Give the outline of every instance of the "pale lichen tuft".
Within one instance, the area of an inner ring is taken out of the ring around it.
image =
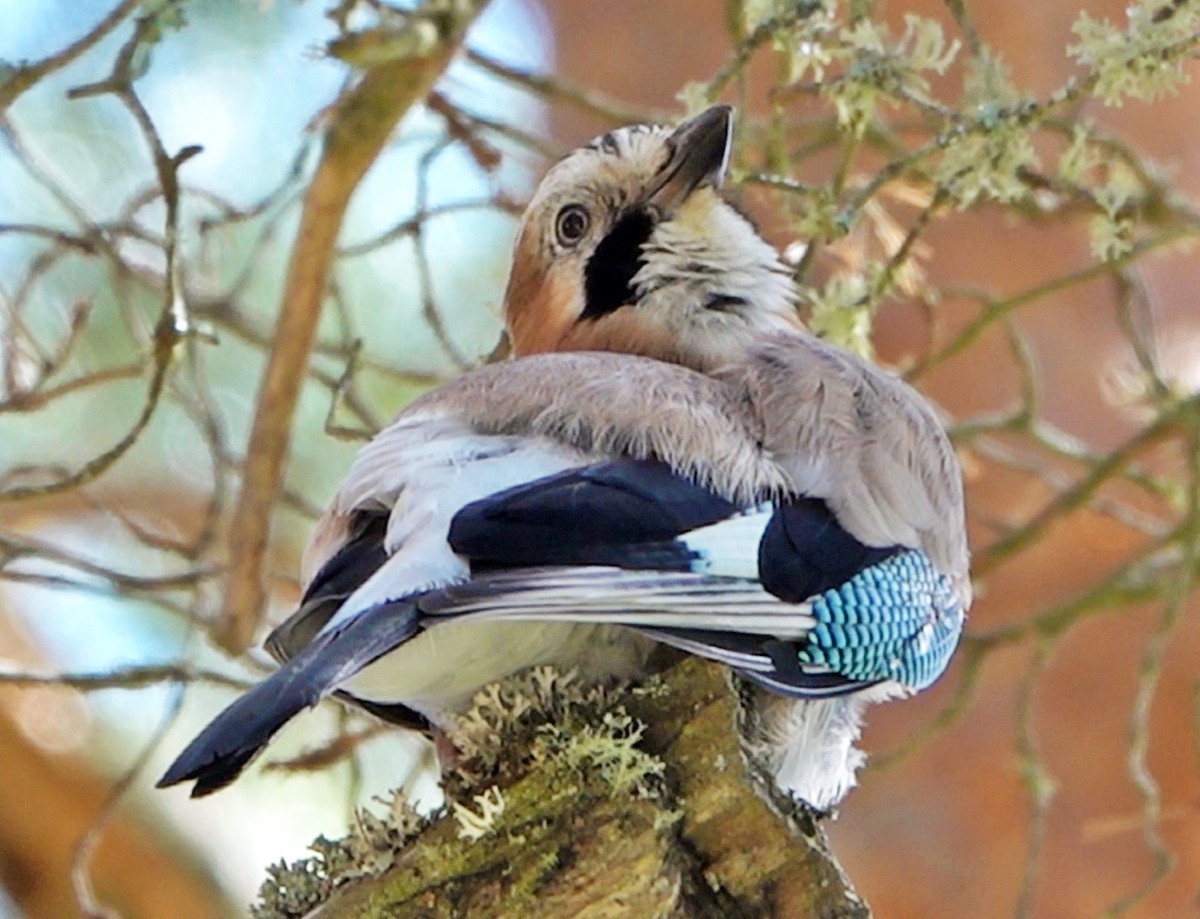
[[[1143,0],[1127,8],[1127,27],[1123,30],[1106,19],[1099,21],[1084,11],[1071,28],[1079,40],[1068,48],[1068,52],[1076,61],[1089,70],[1094,83],[1093,94],[1107,105],[1120,106],[1128,96],[1148,102],[1176,92],[1179,85],[1189,81],[1184,65],[1200,43],[1200,0],[1178,0],[1167,5],[1160,0],[1149,2]]]
[[[389,798],[377,798],[376,802],[384,806],[382,816],[366,810],[358,810],[347,837],[335,841],[321,835],[309,847],[315,855],[289,863],[283,860],[267,868],[267,876],[260,888],[257,901],[250,909],[251,919],[301,919],[325,901],[337,887],[352,880],[366,876],[375,876],[390,868],[409,841],[428,825],[429,819],[418,814],[400,791],[394,791]]]

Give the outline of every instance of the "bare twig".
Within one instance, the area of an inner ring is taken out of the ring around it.
[[[140,0],[121,0],[102,20],[83,36],[61,50],[36,62],[19,65],[0,80],[0,117],[19,96],[50,74],[67,66],[93,47],[125,21],[140,4]]]
[[[164,683],[185,684],[201,682],[242,690],[250,687],[250,682],[213,671],[196,668],[188,664],[164,664],[121,667],[108,671],[95,673],[33,672],[0,668],[0,684],[23,686],[63,686],[86,692],[113,689],[139,689]]]
[[[560,101],[596,116],[615,126],[619,125],[666,119],[665,114],[642,111],[597,91],[574,86],[563,80],[543,75],[530,73],[507,65],[473,48],[467,48],[466,54],[467,59],[489,73],[515,85],[527,89],[537,96],[550,101]]]

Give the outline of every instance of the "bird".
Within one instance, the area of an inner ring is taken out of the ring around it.
[[[868,704],[923,690],[947,668],[972,600],[961,469],[936,411],[917,391],[871,362],[815,337],[798,319],[795,281],[777,251],[723,192],[732,144],[733,109],[717,104],[675,127],[642,123],[609,131],[557,162],[538,185],[519,224],[503,306],[514,360],[483,366],[417,398],[360,451],[304,553],[302,605],[266,639],[281,668],[214,718],[164,773],[159,787],[192,781],[192,795],[206,795],[232,782],[289,719],[329,695],[339,695],[390,721],[419,730],[444,730],[482,686],[533,665],[574,667],[586,681],[644,676],[656,646],[665,645],[728,665],[744,686],[739,726],[747,755],[776,789],[817,812],[835,807],[854,784],[864,757],[854,746]]]

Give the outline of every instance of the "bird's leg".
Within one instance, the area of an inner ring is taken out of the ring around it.
[[[463,760],[461,752],[455,744],[450,733],[436,726],[431,726],[429,736],[433,746],[440,776],[444,776],[449,772],[462,764]]]

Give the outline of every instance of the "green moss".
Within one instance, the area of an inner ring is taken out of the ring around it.
[[[311,910],[349,879],[385,876],[355,912],[341,913],[370,919],[392,915],[400,903],[439,917],[454,899],[455,879],[495,877],[495,893],[516,916],[532,905],[545,881],[563,861],[561,826],[594,811],[597,802],[665,797],[662,761],[638,748],[645,729],[603,688],[581,688],[572,675],[539,668],[482,690],[450,736],[465,756],[446,781],[449,807],[432,823],[420,821],[398,794],[391,799],[387,817],[363,811],[345,840],[315,842],[316,856],[291,865],[276,866],[263,888],[254,919],[295,919]],[[677,811],[655,809],[648,822],[656,832],[675,825]]]

